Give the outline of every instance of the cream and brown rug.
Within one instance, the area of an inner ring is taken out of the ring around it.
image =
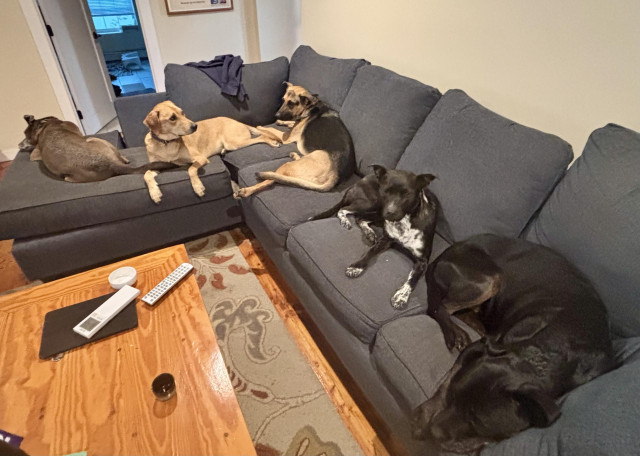
[[[344,424],[306,359],[300,352],[261,285],[228,232],[224,232],[185,244],[195,270],[196,278],[241,408],[258,454],[262,456],[316,456],[361,455],[362,451]]]

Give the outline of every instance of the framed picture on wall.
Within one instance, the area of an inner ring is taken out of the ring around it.
[[[226,11],[232,10],[233,8],[232,0],[165,0],[168,15],[172,15],[187,14],[207,12]]]

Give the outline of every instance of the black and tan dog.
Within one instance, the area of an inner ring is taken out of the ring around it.
[[[354,147],[350,134],[336,111],[332,109],[304,88],[287,83],[288,87],[283,98],[283,103],[275,117],[280,121],[295,121],[291,130],[284,133],[274,129],[256,127],[261,131],[278,136],[284,144],[296,142],[300,153],[293,152],[290,157],[294,160],[286,163],[273,172],[261,172],[256,175],[264,181],[252,186],[238,189],[233,195],[237,198],[244,198],[278,183],[324,192],[330,191],[338,184],[353,174],[355,167]]]
[[[31,115],[25,115],[24,118],[28,125],[24,132],[25,138],[19,145],[21,150],[31,152],[30,158],[33,162],[41,160],[47,170],[56,177],[61,178],[68,182],[91,182],[104,180],[117,175],[134,174],[142,174],[149,170],[160,170],[169,169],[176,166],[169,163],[157,162],[149,163],[139,167],[128,166],[129,161],[109,142],[99,138],[85,137],[74,123],[61,120],[51,116],[38,119]]]
[[[605,307],[588,279],[562,256],[548,248],[522,240],[504,238],[493,235],[479,235],[451,246],[429,265],[427,273],[428,299],[428,314],[437,320],[444,334],[447,347],[464,349],[432,398],[421,405],[415,413],[414,437],[434,439],[444,450],[465,453],[478,450],[488,443],[504,439],[530,426],[547,427],[561,414],[556,400],[565,393],[615,367]],[[486,337],[470,345],[468,335],[451,321],[449,313],[479,305],[478,318],[485,328]]]
[[[424,274],[431,253],[436,224],[440,211],[440,205],[435,195],[427,187],[436,176],[429,174],[416,175],[410,172],[398,170],[388,170],[382,166],[373,165],[378,184],[379,209],[384,225],[383,233],[365,255],[346,269],[346,275],[351,278],[359,277],[364,271],[372,258],[393,245],[398,247],[410,256],[414,262],[413,267],[406,281],[394,294],[391,301],[394,308],[404,308],[418,281]],[[360,200],[360,192],[357,192],[355,200]]]

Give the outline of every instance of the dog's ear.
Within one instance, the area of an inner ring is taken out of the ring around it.
[[[519,412],[523,418],[527,419],[532,426],[537,427],[547,427],[553,423],[561,414],[560,408],[552,397],[540,389],[536,387],[528,385],[523,385],[512,393],[514,398],[520,405]]]
[[[35,121],[35,117],[32,115],[24,115],[24,118],[26,122],[30,125]]]
[[[150,130],[153,131],[157,129],[159,125],[160,121],[159,120],[160,111],[156,111],[151,111],[146,117],[143,122],[146,127]]]
[[[304,95],[300,95],[299,100],[300,98],[300,101],[303,106],[307,106],[311,105],[313,100],[312,99],[311,97]]]
[[[387,169],[383,166],[374,164],[370,166],[373,168],[374,173],[379,180],[383,178],[386,174],[387,173]]]
[[[417,183],[419,188],[422,189],[429,185],[435,178],[436,180],[436,176],[432,174],[421,174],[417,176],[416,177]]]
[[[293,84],[287,81],[283,81],[283,83],[282,84],[287,86],[287,89],[293,86]]]

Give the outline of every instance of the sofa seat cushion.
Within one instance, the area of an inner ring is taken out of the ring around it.
[[[435,320],[424,314],[394,320],[381,327],[376,337],[371,356],[372,360],[384,382],[397,399],[405,411],[409,413],[433,395],[439,385],[440,381],[453,365],[459,353],[457,350],[449,351],[446,347],[441,329]],[[457,324],[464,328],[474,341],[479,338],[478,333],[454,317]]]
[[[355,77],[357,69],[369,63],[363,59],[343,59],[324,56],[319,54],[309,46],[300,45],[291,57],[289,80],[293,84],[302,86],[312,93],[317,94],[321,100],[333,108],[339,111]]]
[[[627,337],[640,335],[640,133],[611,124],[593,132],[588,140],[583,153],[572,165],[534,221],[527,235],[527,239],[546,245],[559,251],[576,264],[593,282],[608,309],[613,332]]]
[[[228,172],[219,156],[212,157],[209,164],[204,167],[200,176],[207,191],[202,199],[194,193],[186,170],[179,169],[162,172],[156,179],[163,193],[162,203],[154,204],[150,197],[142,175],[126,175],[113,177],[104,181],[89,183],[70,183],[47,176],[41,171],[42,162],[29,162],[29,153],[19,153],[0,183],[0,239],[17,239],[53,233],[141,216],[228,197],[232,194]],[[130,148],[121,151],[135,167],[147,162],[145,148]]]
[[[408,78],[381,67],[372,65],[360,67],[340,111],[340,115],[352,136],[355,148],[356,161],[360,174],[367,174],[369,165],[376,164],[394,168],[405,149],[413,137],[441,96],[438,90],[413,79]]]
[[[275,114],[280,106],[285,89],[283,84],[288,78],[289,63],[287,58],[280,57],[271,61],[249,64],[245,64],[242,69],[242,82],[247,92],[247,99],[241,103],[234,97],[221,93],[220,87],[203,72],[196,68],[174,64],[168,64],[165,68],[165,78],[167,98],[172,101],[183,110],[188,118],[195,121],[221,116],[229,117],[252,126],[269,124],[275,121]]]
[[[316,293],[320,295],[328,308],[345,327],[365,343],[371,343],[380,327],[387,322],[402,316],[423,313],[426,309],[426,283],[421,279],[409,300],[407,307],[401,310],[394,309],[391,304],[391,297],[407,278],[412,267],[412,261],[404,254],[394,249],[389,249],[375,258],[365,272],[359,278],[348,278],[345,274],[345,269],[363,255],[370,248],[363,242],[361,230],[356,227],[346,230],[340,226],[338,219],[334,218],[305,223],[292,229],[287,240],[287,247],[291,259]],[[448,245],[441,237],[435,236],[433,256],[442,252]]]
[[[237,179],[237,175],[239,170],[254,164],[289,157],[290,153],[298,150],[296,143],[284,144],[277,148],[264,143],[259,143],[244,148],[229,152],[224,155],[223,160],[230,168],[232,178]],[[275,128],[282,131],[285,131],[289,128],[272,124],[267,126],[271,128]]]
[[[481,454],[485,456],[508,456],[518,454],[534,454],[542,456],[580,456],[625,455],[637,454],[640,447],[640,400],[640,338],[636,338],[615,340],[614,347],[617,358],[624,363],[621,367],[599,377],[567,394],[562,400],[562,413],[556,422],[548,428],[531,428],[511,438],[488,447]]]
[[[241,200],[243,209],[253,211],[270,230],[271,238],[279,245],[284,247],[287,236],[291,228],[304,222],[313,216],[329,208],[339,202],[345,189],[360,179],[354,175],[330,192],[317,192],[301,188],[277,184],[263,191]],[[287,158],[267,162],[257,163],[241,170],[238,175],[238,182],[241,187],[251,186],[259,182],[255,174],[260,171],[273,171],[291,159]]]
[[[460,90],[449,90],[442,97],[418,131],[398,163],[398,168],[419,173],[432,173],[438,177],[430,186],[440,199],[445,219],[448,223],[453,240],[459,241],[478,233],[492,233],[513,237],[520,235],[530,218],[545,200],[565,171],[573,157],[571,146],[560,138],[516,123],[487,109]]]

